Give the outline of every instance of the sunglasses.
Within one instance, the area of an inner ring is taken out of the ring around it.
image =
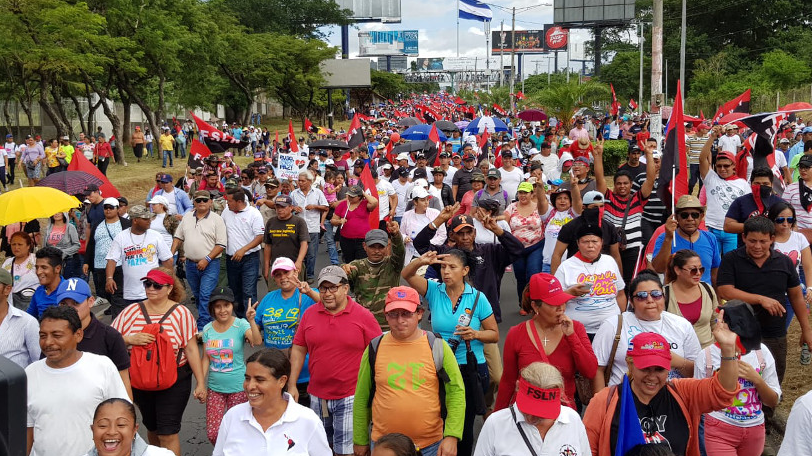
[[[787,223],[791,225],[795,223],[796,220],[795,217],[778,217],[774,220],[776,224],[782,224],[786,222]]]
[[[207,198],[197,198],[193,201],[196,203],[204,203],[209,201],[209,199]]]
[[[650,295],[654,300],[658,300],[664,298],[664,293],[659,290],[653,290],[649,292],[645,291],[641,291],[637,292],[632,295],[635,300],[643,301],[647,300]]]
[[[706,269],[705,267],[694,267],[692,268],[681,268],[685,271],[691,274],[692,275],[703,275]]]
[[[726,169],[728,168],[730,168],[734,165],[730,164],[726,164],[728,165],[722,164],[716,164],[716,168]]]
[[[695,219],[699,219],[702,213],[698,212],[684,212],[684,211],[679,213],[679,217],[683,220],[687,220],[689,218]]]
[[[112,210],[117,209],[117,207],[112,205],[103,205],[103,209],[106,210]]]
[[[403,310],[394,310],[396,311],[385,312],[385,316],[388,318],[397,320],[398,319],[402,317],[405,318],[410,318],[417,312],[411,312]]]
[[[147,289],[151,288],[156,290],[160,290],[162,288],[171,286],[168,284],[160,284],[152,280],[144,280],[143,283],[144,288]]]

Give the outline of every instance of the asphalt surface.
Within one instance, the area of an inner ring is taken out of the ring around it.
[[[200,403],[191,396],[184,414],[183,424],[180,433],[180,440],[183,455],[194,456],[212,455],[213,446],[208,440],[206,433],[205,405]],[[504,344],[504,339],[509,329],[527,318],[518,315],[519,303],[516,290],[516,282],[513,273],[509,272],[504,275],[501,288],[501,304],[503,320],[499,325],[500,339],[499,346],[501,351]],[[322,244],[317,259],[316,276],[321,268],[329,264],[329,259],[326,253],[326,247]],[[107,305],[105,304],[94,307],[94,312],[103,322],[110,323],[110,316],[102,315]],[[263,280],[259,280],[258,288],[260,299],[267,293],[267,287]],[[245,355],[246,357],[258,349],[247,346]],[[146,428],[141,425],[139,432],[146,440]],[[196,314],[196,310],[188,300],[185,304]],[[481,418],[478,418],[475,426],[478,430],[481,426]],[[423,323],[427,324],[428,317],[424,316]]]

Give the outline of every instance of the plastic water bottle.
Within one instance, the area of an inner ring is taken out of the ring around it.
[[[802,346],[801,350],[800,359],[800,364],[803,365],[809,365],[812,361],[812,355],[810,352],[808,345],[805,342]]]

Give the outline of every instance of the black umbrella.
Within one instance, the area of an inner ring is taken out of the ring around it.
[[[407,117],[400,120],[399,120],[397,125],[401,127],[408,127],[424,123],[415,117]]]
[[[104,182],[96,176],[83,171],[63,171],[49,175],[37,183],[37,186],[51,187],[62,191],[70,195],[82,194],[89,185],[101,186]]]
[[[440,120],[434,123],[434,124],[437,128],[438,129],[444,132],[449,132],[460,131],[459,127],[458,127],[453,123],[448,121]]]
[[[346,150],[350,148],[347,142],[333,139],[323,139],[319,140],[316,140],[310,143],[308,147],[315,149],[329,149]]]
[[[398,145],[393,147],[392,154],[398,154],[404,152],[411,153],[409,152],[420,151],[425,149],[427,150],[431,148],[432,146],[431,142],[427,140],[415,140],[413,141],[409,141],[403,144]]]

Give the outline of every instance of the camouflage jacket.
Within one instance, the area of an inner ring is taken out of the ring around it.
[[[349,282],[357,302],[371,311],[379,323],[383,331],[388,331],[389,327],[384,315],[385,297],[390,288],[401,285],[401,272],[403,268],[405,259],[405,249],[401,233],[389,234],[391,245],[391,255],[386,257],[380,264],[372,264],[366,259],[355,260],[348,264],[355,267],[348,276]]]

